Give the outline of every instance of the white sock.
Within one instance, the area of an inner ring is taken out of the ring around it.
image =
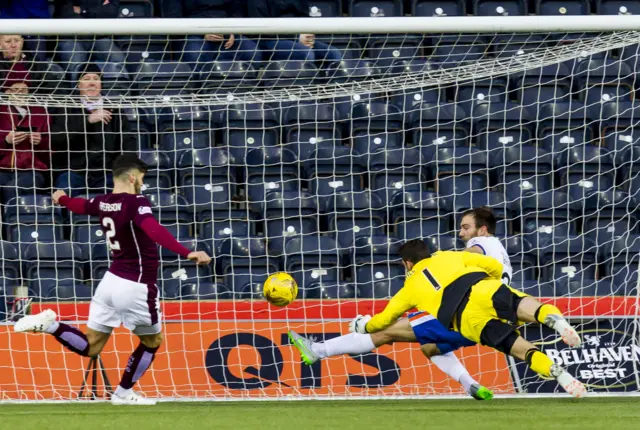
[[[460,362],[453,352],[449,352],[447,353],[431,357],[432,362],[440,369],[452,378],[461,383],[464,387],[466,391],[469,391],[471,384],[477,383],[470,375],[464,366]]]
[[[116,395],[123,398],[130,394],[132,391],[132,389],[125,389],[118,385],[114,393]]]
[[[314,343],[312,345],[312,350],[322,358],[346,354],[360,354],[372,351],[375,347],[370,334],[351,333],[328,340],[326,342]]]
[[[59,327],[59,323],[58,321],[54,321],[44,332],[48,333],[49,334],[53,334]]]

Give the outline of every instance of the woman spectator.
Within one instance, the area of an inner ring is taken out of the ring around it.
[[[33,188],[42,188],[46,182],[44,174],[48,171],[50,164],[50,149],[49,132],[50,118],[45,108],[38,106],[29,106],[25,103],[29,93],[29,74],[25,72],[12,71],[7,76],[2,87],[7,97],[8,103],[0,105],[0,187],[5,202],[23,192],[33,192]]]

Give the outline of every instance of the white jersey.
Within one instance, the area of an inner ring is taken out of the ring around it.
[[[508,285],[510,285],[513,275],[513,271],[508,253],[498,238],[491,236],[479,236],[469,240],[467,243],[467,249],[475,246],[479,247],[483,252],[483,254],[494,258],[503,264],[503,271],[502,280]]]

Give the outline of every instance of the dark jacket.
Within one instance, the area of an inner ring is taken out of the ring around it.
[[[166,18],[241,18],[247,16],[245,0],[162,0],[162,16]]]
[[[28,107],[28,114],[22,118],[16,109],[7,105],[0,105],[0,168],[5,169],[25,169],[48,170],[50,162],[50,153],[49,116],[47,112],[43,107],[37,106]],[[9,133],[16,130],[18,128],[27,128],[34,132],[41,133],[41,142],[37,145],[33,145],[30,140],[14,145],[7,143],[6,138]]]
[[[108,5],[103,5],[104,0],[55,0],[55,9],[54,18],[99,18],[103,19],[108,18],[117,18],[119,14],[120,0],[110,0]],[[74,6],[79,6],[81,11],[78,15],[74,10]]]
[[[309,8],[307,0],[247,0],[247,5],[248,17],[253,18],[277,18],[300,17],[309,17]],[[280,39],[297,39],[299,35],[293,34],[282,34],[277,36]],[[274,39],[275,35],[251,35],[250,38],[261,39]]]
[[[137,151],[137,145],[134,135],[130,133],[130,128],[127,118],[117,110],[108,109],[113,113],[111,122],[105,126],[102,122],[91,124],[88,120],[89,112],[83,108],[61,108],[53,116],[51,131],[51,144],[53,153],[52,168],[57,172],[68,169],[77,170],[89,170],[89,175],[93,177],[99,177],[103,175],[105,170],[111,171],[113,160],[124,151]]]
[[[15,19],[47,18],[51,18],[49,11],[47,0],[2,0],[0,3],[0,18]]]

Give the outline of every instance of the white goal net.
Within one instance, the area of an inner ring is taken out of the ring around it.
[[[373,23],[367,32],[351,33],[347,23],[341,32],[318,34],[301,44],[265,25],[259,34],[235,34],[230,49],[197,35],[121,35],[110,38],[63,34],[41,38],[1,35],[0,162],[1,219],[0,328],[0,400],[56,400],[77,398],[85,378],[100,398],[104,394],[102,375],[115,385],[137,340],[126,330],[117,330],[94,370],[85,374],[89,361],[66,351],[51,337],[12,333],[12,320],[27,310],[55,309],[61,319],[85,327],[90,297],[110,262],[104,235],[95,219],[73,215],[52,205],[51,190],[61,187],[73,196],[89,196],[109,190],[109,164],[116,153],[136,152],[151,166],[143,187],[157,217],[187,248],[205,250],[214,257],[211,266],[198,269],[163,249],[158,281],[163,300],[165,342],[139,387],[147,396],[169,399],[248,399],[463,395],[463,389],[428,362],[416,344],[388,345],[363,356],[343,356],[304,367],[286,335],[288,329],[323,340],[347,333],[347,322],[358,314],[378,313],[403,285],[405,271],[396,252],[402,241],[423,237],[433,249],[464,249],[458,236],[461,214],[472,207],[490,206],[499,220],[495,234],[506,246],[515,272],[510,285],[556,305],[578,325],[585,341],[583,347],[570,351],[545,329],[526,327],[521,332],[596,392],[638,391],[637,283],[640,234],[637,209],[640,190],[639,106],[635,100],[640,32],[464,31],[399,33]],[[478,345],[455,352],[474,377],[499,394],[559,392],[555,382],[542,381],[525,366]],[[297,301],[283,309],[272,308],[261,298],[262,282],[275,271],[289,271],[300,287]],[[108,120],[94,113],[109,110]],[[21,133],[32,137],[18,143]]]

